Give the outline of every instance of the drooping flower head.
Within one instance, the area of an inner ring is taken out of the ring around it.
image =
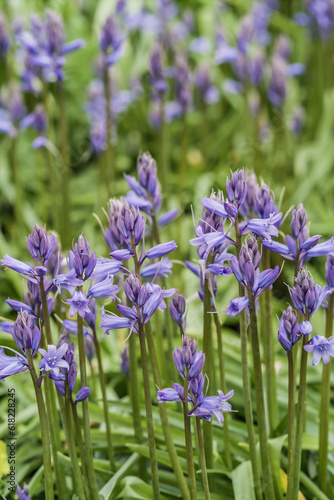
[[[169,311],[172,319],[176,325],[184,331],[185,327],[185,317],[184,317],[186,306],[186,302],[184,297],[182,293],[181,295],[177,289],[174,294],[172,299],[169,304]]]

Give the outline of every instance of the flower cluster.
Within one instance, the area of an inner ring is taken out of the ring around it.
[[[224,417],[223,413],[232,411],[231,404],[226,401],[233,396],[234,390],[225,395],[220,389],[218,392],[219,396],[211,396],[205,397],[203,393],[204,387],[204,377],[202,373],[205,361],[205,356],[201,351],[197,352],[197,342],[185,334],[182,339],[182,350],[176,347],[174,353],[174,363],[180,375],[185,381],[184,387],[177,383],[173,383],[173,387],[157,391],[157,396],[159,403],[171,401],[176,401],[185,402],[185,397],[192,407],[188,414],[189,417],[194,416],[200,417],[210,421],[212,416],[215,416],[219,424],[224,421]]]

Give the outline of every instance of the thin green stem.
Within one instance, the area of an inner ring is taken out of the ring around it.
[[[289,500],[292,498],[293,480],[293,448],[294,440],[295,410],[294,412],[295,404],[294,400],[295,396],[294,369],[293,364],[293,355],[291,351],[288,354],[288,448],[287,489],[287,499]]]
[[[75,445],[73,432],[72,431],[72,424],[70,410],[71,405],[68,387],[68,383],[66,381],[65,386],[65,413],[66,423],[68,431],[68,443],[71,460],[73,468],[74,476],[76,483],[77,493],[80,500],[84,500],[86,499],[81,473],[78,462]]]
[[[144,332],[141,322],[138,323],[141,357],[141,360],[145,398],[146,416],[149,448],[151,468],[153,492],[154,500],[159,499],[160,497],[159,480],[156,453],[154,430],[152,409],[151,396],[147,356]]]
[[[173,440],[173,436],[169,425],[166,407],[165,403],[159,403],[159,409],[161,422],[167,448],[173,469],[184,500],[190,500],[190,493],[185,479],[182,470]],[[161,379],[154,341],[152,330],[150,322],[148,322],[145,326],[148,347],[153,376],[155,385],[160,388],[161,386]]]
[[[183,411],[184,417],[185,439],[186,450],[187,466],[189,483],[189,487],[191,498],[191,500],[197,500],[197,492],[195,472],[193,457],[192,437],[191,430],[191,425],[190,418],[192,418],[188,416],[189,411],[188,408],[188,375],[184,381],[184,394]]]
[[[61,157],[61,168],[60,172],[61,176],[61,191],[62,199],[61,208],[62,212],[61,235],[63,245],[67,248],[70,246],[71,240],[71,230],[70,232],[71,224],[70,217],[71,213],[70,208],[70,188],[69,184],[70,180],[70,158],[68,140],[68,129],[66,115],[66,111],[64,89],[62,83],[58,81],[57,96],[57,101],[59,112],[59,129],[58,127],[59,134]]]
[[[196,417],[195,419],[196,421],[197,433],[199,445],[202,474],[203,485],[204,489],[205,496],[205,500],[210,500],[211,496],[210,497],[210,492],[208,479],[207,472],[205,455],[203,437],[201,427],[201,421],[200,417]],[[226,422],[225,420],[224,425]]]
[[[54,500],[54,495],[52,473],[51,459],[50,442],[48,424],[42,391],[40,386],[37,385],[37,376],[30,353],[27,350],[26,355],[30,369],[29,371],[33,382],[37,403],[40,422],[42,443],[44,472],[45,494],[45,500]]]
[[[84,430],[85,455],[88,474],[88,480],[92,499],[97,500],[99,499],[93,461],[93,455],[91,439],[90,426],[88,399],[85,399],[82,403],[83,420]],[[80,373],[81,385],[84,386],[87,382],[86,369],[84,344],[83,327],[83,319],[78,315],[77,323],[78,327],[78,339],[79,359]],[[82,290],[81,286],[78,290]]]
[[[305,351],[304,347],[308,341],[308,335],[304,335],[303,340],[301,356],[300,371],[299,385],[298,398],[297,411],[296,426],[295,439],[293,451],[293,487],[291,500],[297,500],[298,496],[300,479],[301,464],[302,446],[302,441],[306,400],[306,387],[307,365],[307,351]],[[306,315],[305,320],[310,319]]]
[[[108,199],[110,196],[110,185],[113,185],[115,178],[112,144],[112,123],[111,100],[111,95],[110,80],[109,69],[107,66],[104,70],[103,80],[104,86],[105,103],[106,111],[106,133],[107,131],[106,144],[104,170],[104,176],[103,182],[107,189],[107,193]]]
[[[142,444],[143,440],[143,434],[141,422],[140,407],[139,387],[138,383],[137,364],[137,340],[135,335],[131,335],[129,341],[129,367],[130,389],[130,398],[132,410],[132,414],[135,438],[135,439],[138,444]],[[146,481],[147,479],[147,472],[146,461],[144,457],[141,457],[138,462],[138,465],[140,478]]]
[[[106,390],[105,379],[103,368],[102,358],[100,346],[95,329],[93,331],[94,342],[98,363],[98,367],[100,384],[102,397],[104,417],[106,428],[106,433],[108,450],[108,454],[111,470],[111,471],[115,471],[115,466],[114,449],[110,425],[110,419],[108,405]]]
[[[270,288],[267,288],[264,292],[264,302],[263,300],[264,309],[262,313],[264,317],[265,330],[264,335],[264,350],[265,356],[266,378],[267,400],[270,436],[274,436],[278,423],[278,412],[276,392],[275,367],[274,364],[274,350],[272,324],[272,315],[271,292]],[[268,248],[263,248],[264,265],[264,269],[270,269],[270,256]]]
[[[328,460],[328,451],[329,423],[330,397],[331,385],[330,381],[331,371],[331,357],[329,362],[323,365],[321,392],[320,419],[319,430],[319,463],[318,467],[319,483],[322,490],[327,493]],[[331,337],[333,329],[333,317],[334,297],[334,293],[332,293],[329,298],[327,311],[326,314],[326,336],[327,338]]]
[[[76,431],[77,440],[79,449],[81,463],[82,471],[82,476],[83,484],[85,492],[87,498],[89,498],[89,487],[87,482],[88,476],[86,462],[85,457],[84,444],[82,439],[81,428],[77,410],[76,406],[71,396],[68,393],[69,397],[73,419]],[[65,383],[68,385],[68,382]]]
[[[218,349],[219,364],[220,382],[220,387],[224,394],[226,393],[226,384],[225,375],[224,356],[223,347],[222,332],[222,328],[219,319],[218,315],[215,310],[213,314],[216,328]],[[224,433],[225,453],[225,457],[227,466],[231,471],[232,467],[232,463],[230,442],[229,429],[229,416],[226,414],[224,417]]]
[[[247,324],[246,313],[244,309],[240,314],[240,331],[241,353],[241,363],[243,388],[245,415],[249,447],[253,476],[256,499],[260,500],[263,498],[259,466],[257,457],[252,406],[251,392],[249,375],[248,362]],[[238,222],[236,220],[235,233],[236,231],[237,255],[239,255],[241,248],[241,239]],[[244,296],[244,287],[239,283],[239,295],[240,297]]]
[[[255,388],[257,409],[257,414],[259,434],[260,452],[262,467],[264,487],[264,492],[266,500],[273,500],[275,497],[271,467],[267,431],[265,410],[263,388],[260,350],[258,334],[255,300],[251,288],[248,287],[251,338],[253,359]]]

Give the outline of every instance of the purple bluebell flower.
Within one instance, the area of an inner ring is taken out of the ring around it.
[[[126,344],[122,352],[121,353],[121,360],[120,369],[124,376],[128,377],[129,375],[129,368],[130,370],[129,363],[129,348],[127,344]]]
[[[324,364],[328,364],[330,360],[330,357],[334,357],[334,337],[327,338],[323,336],[315,335],[308,344],[304,345],[304,350],[308,352],[313,352],[312,366],[317,365],[322,358]]]
[[[105,335],[105,334],[109,335],[110,330],[126,328],[130,328],[131,326],[131,321],[129,318],[116,315],[115,313],[107,313],[104,309],[104,307],[102,307],[102,321],[99,328],[105,331],[103,333],[103,339]]]
[[[28,236],[27,241],[27,246],[30,254],[36,262],[41,263],[45,266],[47,263],[54,249],[56,241],[55,235],[53,234],[48,238],[45,227],[40,227],[35,223],[33,232]]]
[[[78,242],[73,245],[73,251],[70,249],[69,254],[68,264],[70,270],[75,270],[76,278],[85,280],[91,277],[96,265],[97,259],[95,251],[90,256],[90,246],[88,240],[81,235],[78,237]]]
[[[287,310],[283,310],[279,325],[278,340],[286,352],[290,352],[292,348],[302,337],[302,335],[307,335],[311,333],[312,329],[311,325],[307,320],[299,324],[297,321],[297,314],[293,310],[291,306],[288,306]]]
[[[244,169],[238,170],[231,174],[231,180],[227,178],[226,185],[226,194],[227,198],[231,204],[235,204],[238,210],[243,203],[245,199],[246,195],[246,186],[244,173]]]
[[[254,210],[255,201],[258,189],[258,184],[256,176],[254,172],[247,172],[246,170],[245,174],[246,192],[246,196],[243,203],[240,208],[241,215],[245,217],[250,218]]]
[[[53,345],[49,345],[47,350],[40,348],[39,351],[43,358],[40,362],[38,367],[41,371],[46,372],[51,370],[55,376],[59,376],[60,368],[69,369],[69,363],[63,359],[68,349],[68,344],[64,343],[58,348]]]
[[[172,299],[169,304],[169,310],[171,317],[174,322],[179,328],[182,327],[183,332],[185,329],[185,316],[186,302],[184,297],[182,293],[181,295],[177,289],[174,294]]]
[[[209,67],[206,65],[202,65],[197,68],[195,75],[195,83],[197,91],[202,102],[204,102],[207,104],[212,104],[218,102],[220,97],[220,93],[217,87],[212,83],[209,72]]]
[[[233,317],[237,315],[248,306],[250,300],[246,297],[239,297],[239,298],[232,300],[231,300],[229,305],[226,309],[225,311],[227,316]]]
[[[184,402],[184,387],[177,383],[173,383],[173,388],[168,388],[161,390],[157,391],[157,398],[159,403],[167,402],[171,402],[175,401]],[[188,394],[188,402],[191,402],[191,397],[189,393]]]
[[[326,279],[327,283],[330,288],[334,288],[334,255],[330,255],[327,257],[326,266]]]
[[[14,332],[14,322],[12,321],[4,321],[0,323],[0,330],[6,333],[8,333],[12,335]]]
[[[11,299],[7,299],[6,302],[12,309],[18,312],[25,310],[30,314],[33,314],[33,310],[32,309],[28,304],[18,301]]]
[[[291,298],[298,312],[303,316],[312,316],[322,304],[329,291],[328,287],[326,286],[322,288],[320,285],[315,285],[313,278],[307,270],[302,268],[299,271],[295,280],[295,286],[289,289]]]
[[[146,255],[148,259],[152,259],[164,257],[167,254],[171,252],[177,248],[175,241],[170,241],[168,242],[159,244],[155,246],[148,250],[147,249]]]
[[[282,216],[282,213],[270,214],[268,218],[262,219],[251,219],[244,223],[240,224],[240,234],[246,234],[250,232],[256,235],[266,239],[270,242],[272,241],[272,236],[278,236],[278,231],[277,226],[280,224]]]
[[[150,80],[153,87],[155,91],[161,98],[168,89],[168,85],[166,81],[166,76],[164,67],[163,62],[163,53],[162,48],[159,44],[155,44],[153,48],[150,59],[150,67],[151,71]]]
[[[121,212],[117,221],[117,227],[123,239],[127,246],[128,250],[131,250],[133,244],[136,248],[140,242],[144,234],[145,226],[145,218],[140,214],[139,209],[132,206],[131,207],[126,203],[124,203]]]
[[[115,19],[110,15],[106,20],[102,28],[101,36],[100,41],[100,46],[103,56],[103,63],[108,67],[112,66],[122,57],[124,50],[123,42],[124,38],[119,31]]]
[[[41,279],[47,272],[47,268],[42,266],[38,266],[34,268],[31,266],[17,259],[13,258],[7,254],[5,254],[3,259],[0,259],[2,265],[13,270],[17,272],[30,281],[34,283],[39,284]]]
[[[19,313],[13,327],[13,338],[15,342],[22,352],[30,351],[31,356],[34,356],[38,349],[40,344],[41,338],[41,332],[34,322],[34,318],[30,315],[28,311],[24,310]]]
[[[92,274],[90,278],[96,279],[99,281],[106,279],[108,277],[117,275],[120,271],[122,265],[120,261],[114,259],[102,258],[98,258],[96,265]]]
[[[158,262],[153,264],[148,265],[141,269],[140,273],[143,278],[145,278],[162,277],[160,276],[167,277],[172,271],[172,267],[173,265],[171,261],[169,261],[168,257],[165,257]]]
[[[81,280],[76,277],[76,271],[73,267],[67,274],[59,274],[54,277],[52,281],[54,286],[58,288],[59,290],[64,289],[68,290],[72,295],[76,286],[82,286],[85,282]]]
[[[85,316],[85,320],[88,326],[94,331],[95,331],[96,327],[95,328],[96,323],[97,313],[97,309],[96,302],[93,297],[89,297],[88,308],[89,306],[90,313],[86,312]]]
[[[19,123],[26,114],[26,109],[24,103],[22,94],[20,88],[16,85],[12,84],[11,86],[2,90],[1,95],[0,104],[1,102],[0,113],[0,132],[8,135],[11,137],[15,137],[17,134],[17,130]]]
[[[178,209],[172,209],[162,214],[158,219],[158,224],[159,226],[163,226],[168,224],[174,220],[176,219],[180,212]]]
[[[261,186],[258,187],[254,201],[254,212],[257,217],[261,219],[268,219],[271,214],[277,214],[277,207],[274,202],[274,198],[271,192],[269,187],[262,180]],[[280,221],[279,219],[277,227],[279,227]]]
[[[22,129],[29,127],[33,127],[37,132],[41,134],[45,133],[47,126],[47,116],[44,109],[44,105],[38,104],[35,108],[33,112],[25,116],[21,122],[20,127]]]
[[[69,320],[63,320],[62,326],[69,332],[77,335],[78,330],[77,327],[77,321]],[[84,336],[88,335],[89,332],[87,327],[84,324],[83,327],[83,332]],[[86,311],[85,319],[86,321],[86,317],[88,314]]]
[[[185,115],[190,109],[192,103],[190,70],[189,69],[186,54],[179,51],[176,56],[175,61],[175,70],[174,74],[175,84],[175,101],[172,102],[172,107],[165,106],[166,118],[168,122],[175,118]]]
[[[89,301],[89,300],[84,292],[80,291],[75,291],[71,299],[66,299],[66,303],[70,305],[70,309],[69,313],[72,318],[76,313],[83,318],[84,318],[86,313],[90,313],[90,310],[88,305]]]
[[[14,350],[7,347],[5,348],[13,352],[14,352],[15,356],[7,356],[4,352],[4,347],[2,347],[0,353],[0,381],[3,380],[7,377],[13,375],[26,371],[29,367],[28,362],[25,357],[20,354]]]
[[[334,17],[333,6],[331,2],[326,0],[309,0],[306,4],[307,9],[308,13],[307,24],[311,24],[311,30],[315,36],[319,36],[323,39],[328,39],[333,31],[334,25]],[[304,25],[305,23],[305,17],[304,19]]]
[[[234,391],[232,390],[225,395],[221,390],[217,390],[219,396],[210,396],[206,397],[190,411],[189,416],[195,416],[203,418],[210,422],[212,415],[215,416],[219,424],[224,423],[224,417],[223,413],[232,411],[232,405],[226,401],[234,395]]]
[[[90,391],[89,387],[83,387],[77,392],[74,403],[75,403],[76,406],[79,402],[83,402],[86,398],[87,399],[90,393]]]
[[[110,276],[103,280],[104,281],[99,281],[91,285],[88,292],[88,297],[99,298],[103,298],[107,297],[112,299],[113,301],[117,299],[115,295],[119,290],[118,286],[113,284],[113,276]]]
[[[16,492],[18,496],[18,500],[31,500],[31,499],[28,486],[25,482],[22,490],[18,484]]]
[[[175,348],[174,355],[174,363],[182,378],[191,380],[192,378],[196,378],[203,368],[205,361],[205,354],[201,351],[197,353],[197,343],[195,339],[191,339],[188,335],[183,335],[182,340],[182,351],[177,347]]]

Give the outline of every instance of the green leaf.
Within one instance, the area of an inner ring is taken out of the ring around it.
[[[99,492],[99,495],[102,496],[104,500],[110,500],[113,491],[116,485],[117,481],[121,480],[123,477],[131,468],[137,461],[139,457],[139,453],[133,453],[126,461],[121,467]]]
[[[253,484],[253,479],[251,463],[250,461],[245,461],[232,471],[232,480],[235,500],[255,500],[255,496]]]

